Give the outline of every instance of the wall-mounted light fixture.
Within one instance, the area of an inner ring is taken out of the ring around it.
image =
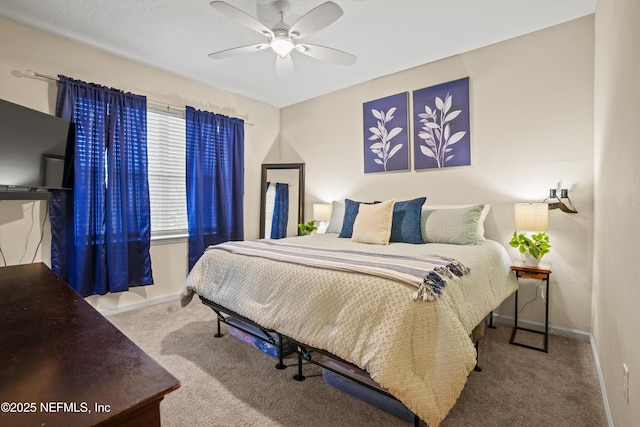
[[[578,213],[570,199],[568,193],[568,189],[560,189],[560,197],[558,197],[556,189],[550,189],[549,197],[544,200],[545,203],[548,203],[548,210],[559,209],[566,213]]]

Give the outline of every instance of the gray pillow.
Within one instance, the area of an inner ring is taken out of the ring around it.
[[[422,236],[425,243],[446,243],[464,245],[478,243],[481,239],[478,232],[480,219],[485,205],[474,205],[462,208],[440,209],[431,209],[428,207],[424,207],[421,214]]]
[[[335,233],[337,234],[341,232],[343,221],[345,207],[344,203],[336,201],[332,201],[332,210],[330,220],[325,233]]]

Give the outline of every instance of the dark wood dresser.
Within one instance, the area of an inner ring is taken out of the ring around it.
[[[0,426],[160,426],[160,403],[165,395],[179,387],[179,381],[132,342],[43,263],[0,268],[0,406]]]

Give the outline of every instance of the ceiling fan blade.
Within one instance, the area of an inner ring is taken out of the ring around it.
[[[279,80],[289,80],[293,78],[293,63],[290,53],[285,56],[276,55],[276,74]]]
[[[331,1],[327,1],[313,9],[301,17],[297,22],[293,24],[289,31],[290,38],[303,38],[326,27],[343,15],[343,10],[335,3]]]
[[[219,12],[241,24],[268,37],[273,37],[274,35],[271,29],[266,26],[251,16],[237,8],[223,1],[211,1],[209,5]]]
[[[240,55],[254,53],[269,47],[269,44],[265,43],[260,43],[262,44],[258,44],[233,48],[212,53],[208,55],[209,58],[214,59],[221,59],[238,56]]]
[[[349,66],[355,64],[357,57],[351,54],[335,49],[318,45],[304,44],[297,44],[296,48],[299,52],[319,60],[333,63],[339,65]]]

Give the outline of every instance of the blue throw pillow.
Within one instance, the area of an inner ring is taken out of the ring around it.
[[[362,202],[354,201],[349,199],[345,199],[344,210],[344,214],[341,232],[340,231],[339,238],[351,238],[353,231],[353,226],[356,217],[359,211],[359,207],[360,203],[371,204],[379,203],[379,201],[371,202]]]
[[[389,242],[400,242],[418,244],[424,243],[422,236],[421,225],[421,213],[422,207],[426,200],[426,197],[422,197],[411,200],[396,202],[394,206],[391,235]]]

